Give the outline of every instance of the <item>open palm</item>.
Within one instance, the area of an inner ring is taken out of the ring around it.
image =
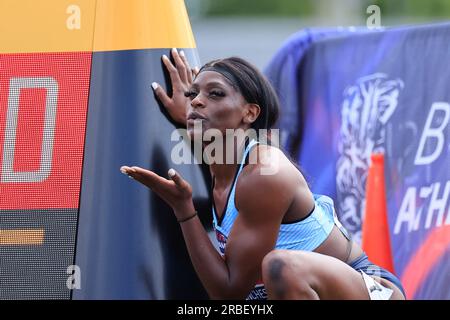
[[[162,177],[152,171],[135,166],[131,167],[123,166],[120,169],[122,173],[126,174],[136,180],[148,187],[153,191],[170,206],[171,206],[180,221],[183,217],[179,215],[186,215],[193,212],[192,195],[192,188],[189,183],[184,180],[175,170],[171,169],[169,171],[169,179]]]
[[[198,72],[198,68],[191,69],[183,51],[179,54],[176,49],[172,49],[171,54],[174,60],[174,65],[166,55],[163,55],[162,60],[170,76],[172,88],[172,97],[169,97],[164,89],[158,84],[154,82],[152,85],[156,95],[166,109],[173,120],[178,123],[184,125],[186,124],[186,117],[187,109],[190,103],[190,99],[185,96],[185,92],[192,86],[193,79]]]

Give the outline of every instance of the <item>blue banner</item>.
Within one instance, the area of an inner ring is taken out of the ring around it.
[[[374,32],[359,30],[357,34],[348,31],[338,35],[332,33],[318,41],[304,41],[301,50],[298,44],[305,33],[299,33],[282,48],[268,67],[266,73],[282,95],[281,100],[288,110],[283,110],[279,126],[284,134],[283,145],[299,163],[309,179],[313,192],[330,195],[334,198],[340,220],[353,233],[356,240],[360,240],[365,200],[365,188],[370,156],[373,152],[383,152],[385,156],[385,175],[390,233],[396,273],[404,285],[408,298],[423,299],[450,299],[450,211],[449,207],[450,185],[450,92],[447,87],[450,82],[450,48],[448,41],[450,34],[450,24],[435,25],[392,29]],[[290,91],[282,89],[287,82]],[[290,56],[292,60],[279,58]]]

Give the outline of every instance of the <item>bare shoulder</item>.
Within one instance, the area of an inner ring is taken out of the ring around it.
[[[278,148],[266,145],[259,145],[251,150],[249,157],[249,164],[245,166],[239,178],[236,188],[236,207],[247,212],[257,212],[260,216],[262,211],[266,214],[280,214],[282,217],[295,197],[296,190],[300,187],[307,187],[307,184],[299,170],[295,167],[283,152]],[[273,210],[262,210],[270,208]]]
[[[280,149],[272,146],[264,145],[258,145],[252,149],[249,155],[249,164],[244,168],[242,181],[244,186],[248,182],[252,182],[253,179],[258,180],[255,182],[263,182],[271,184],[275,184],[284,180],[294,178],[298,175],[302,175],[300,173]]]

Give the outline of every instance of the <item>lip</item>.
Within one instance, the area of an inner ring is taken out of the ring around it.
[[[206,118],[206,117],[202,115],[197,112],[193,111],[195,112],[190,112],[188,115],[187,120],[205,120]]]

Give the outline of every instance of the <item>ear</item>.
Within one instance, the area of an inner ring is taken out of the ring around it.
[[[255,122],[259,115],[261,111],[260,105],[252,103],[247,103],[245,107],[243,122],[247,124],[251,124],[251,123]]]

